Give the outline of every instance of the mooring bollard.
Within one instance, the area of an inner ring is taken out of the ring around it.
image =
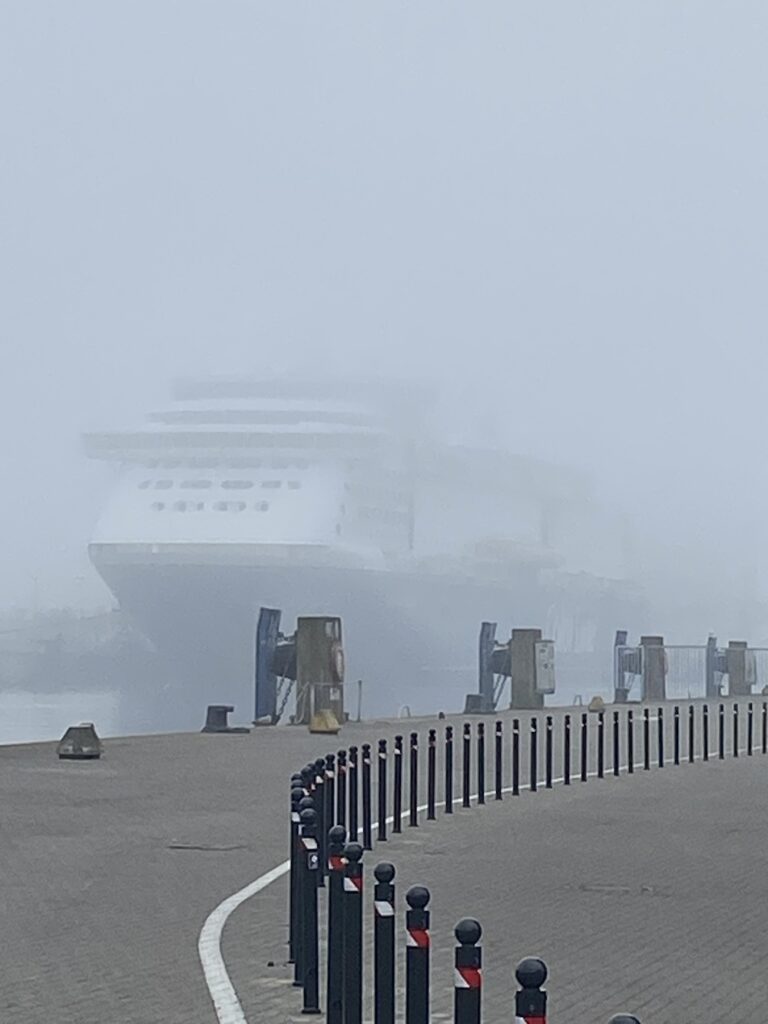
[[[646,707],[643,712],[643,741],[644,749],[643,766],[645,771],[650,771],[650,710]]]
[[[379,842],[387,841],[387,739],[379,739],[378,744],[378,785],[377,789],[378,809],[377,838]]]
[[[581,782],[586,783],[588,779],[588,718],[587,713],[581,713],[580,744],[580,778]]]
[[[435,820],[436,816],[435,810],[436,800],[436,731],[433,727],[428,733],[427,766],[427,820]]]
[[[349,747],[348,758],[348,796],[349,800],[348,821],[348,832],[351,840],[355,841],[359,830],[359,772],[358,747],[353,745]]]
[[[429,926],[430,912],[426,909],[430,898],[429,890],[425,887],[416,885],[410,888],[406,894],[406,901],[409,908],[406,914],[407,946],[406,955],[406,1007],[405,1024],[429,1024],[429,961],[430,945]]]
[[[454,1024],[480,1024],[481,1015],[482,965],[482,953],[478,943],[482,934],[481,926],[476,920],[467,918],[458,922],[454,930],[459,946],[455,949]]]
[[[482,720],[477,723],[477,782],[478,804],[485,804],[486,788],[486,739],[485,724]]]
[[[344,1024],[362,1024],[362,978],[363,908],[362,903],[363,881],[362,847],[357,842],[350,842],[345,848],[344,855],[346,862],[343,882],[344,888],[343,943],[344,957],[343,980],[344,1002]]]
[[[604,778],[604,711],[599,711],[598,716],[597,762],[597,777],[601,779]]]
[[[336,815],[337,823],[346,827],[347,820],[346,815],[346,785],[347,775],[346,750],[338,750],[336,762],[337,770]]]
[[[495,801],[501,801],[503,797],[503,728],[502,721],[497,720],[495,724],[494,763],[495,791]]]
[[[447,725],[445,729],[444,769],[445,814],[453,814],[453,765],[454,761],[453,750],[453,726]]]
[[[301,840],[304,853],[304,884],[302,904],[303,928],[302,954],[303,966],[303,1014],[320,1014],[319,999],[319,982],[318,971],[319,953],[317,893],[319,860],[317,834],[317,812],[309,808],[302,811],[300,815]]]
[[[409,827],[418,827],[418,735],[415,731],[410,734],[410,770],[409,774],[410,796],[409,819]]]
[[[471,769],[470,763],[471,745],[471,727],[469,723],[465,723],[463,729],[462,760],[462,807],[466,808],[470,807]]]
[[[657,732],[658,760],[658,766],[663,769],[664,765],[664,730],[663,707],[658,707]]]
[[[296,904],[296,929],[294,955],[294,974],[293,985],[300,988],[303,984],[305,966],[304,951],[305,933],[304,916],[306,899],[305,884],[305,849],[302,841],[301,826],[301,814],[306,810],[314,810],[314,798],[305,794],[299,802],[299,826],[296,837],[296,888],[295,892]]]
[[[613,710],[612,735],[612,767],[614,777],[618,777],[620,773],[620,730],[619,711]]]
[[[723,761],[725,754],[725,711],[724,704],[720,703],[718,711],[718,758]]]
[[[749,701],[747,709],[747,752],[748,756],[753,756],[753,703]]]
[[[547,715],[545,721],[545,788],[550,789],[553,787],[553,723],[552,716]]]
[[[704,761],[709,761],[709,712],[708,705],[704,703],[702,711],[702,756]]]
[[[522,960],[517,966],[515,973],[517,981],[521,988],[516,994],[515,1001],[515,1007],[516,1019],[523,1024],[546,1024],[546,1012],[547,994],[541,987],[547,979],[547,967],[541,959],[534,957],[530,957]]]
[[[538,783],[538,722],[536,718],[532,717],[530,723],[529,748],[529,788],[531,792],[536,792]]]
[[[519,795],[520,752],[520,724],[517,718],[513,720],[512,741],[512,794],[515,796]]]
[[[371,755],[370,744],[366,743],[362,745],[362,812],[363,846],[365,850],[372,850],[372,809],[371,802],[372,798],[371,785]]]
[[[634,773],[634,724],[633,709],[628,709],[626,718],[627,726],[627,771],[630,775]]]
[[[688,711],[688,759],[689,763],[693,763],[695,759],[695,710],[693,705],[691,704]]]
[[[762,707],[762,753],[764,754],[768,753],[768,702],[763,702]]]
[[[733,754],[735,758],[739,756],[739,708],[737,703],[733,703],[733,734],[732,738]]]
[[[290,793],[291,805],[290,848],[289,901],[289,963],[294,964],[296,956],[297,934],[297,912],[299,904],[297,894],[297,888],[299,875],[298,856],[298,841],[300,818],[300,809],[299,805],[304,796],[303,786],[293,786]],[[293,778],[292,783],[297,780]]]
[[[344,907],[344,851],[346,839],[346,831],[343,826],[335,825],[328,831],[328,871],[329,875],[328,894],[327,951],[327,981],[326,1002],[327,1024],[343,1024],[343,1004],[344,948],[343,929]]]
[[[314,762],[315,772],[315,808],[317,816],[317,822],[316,826],[317,834],[318,855],[317,886],[321,888],[325,888],[325,866],[327,855],[326,845],[327,831],[332,823],[326,823],[327,814],[325,788],[325,758],[319,758]]]
[[[402,829],[402,791],[403,769],[403,736],[397,735],[394,741],[394,767],[393,790],[393,816],[392,833],[401,833]]]
[[[563,754],[563,782],[565,786],[569,786],[571,782],[571,718],[570,714],[565,714],[564,719]]]
[[[673,761],[675,765],[680,765],[680,711],[679,706],[675,705],[673,711]]]
[[[374,889],[374,1024],[394,1024],[395,1018],[395,888],[393,882],[396,870],[392,864],[384,862],[377,865],[374,870],[376,881]]]

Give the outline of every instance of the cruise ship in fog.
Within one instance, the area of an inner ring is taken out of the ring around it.
[[[88,456],[115,463],[117,480],[90,542],[90,558],[122,607],[154,643],[159,664],[154,686],[196,721],[205,702],[236,702],[241,719],[252,698],[255,621],[260,605],[283,608],[287,628],[299,614],[338,614],[343,620],[348,681],[364,679],[366,712],[393,714],[404,703],[414,712],[457,708],[476,681],[477,633],[483,618],[500,622],[500,635],[514,625],[538,625],[556,641],[561,666],[610,645],[613,631],[637,599],[614,565],[596,566],[596,553],[605,558],[611,542],[578,475],[512,455],[431,442],[405,392],[370,384],[287,380],[217,379],[179,384],[167,409],[151,414],[139,429],[86,435]]]

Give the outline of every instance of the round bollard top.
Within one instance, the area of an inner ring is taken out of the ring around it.
[[[330,752],[325,755],[325,763],[327,767],[332,766],[335,761],[335,753]]]
[[[619,1014],[611,1018],[610,1024],[640,1024],[639,1020],[635,1016],[626,1014]]]
[[[535,989],[541,987],[546,980],[548,973],[546,965],[540,958],[534,957],[527,957],[518,963],[515,973],[516,979],[522,988],[531,989]]]
[[[408,889],[405,899],[411,909],[422,909],[426,907],[430,899],[430,892],[425,886],[415,885]]]
[[[358,750],[358,746],[356,745],[350,745],[349,749],[349,753],[352,754],[357,754]]]
[[[318,773],[320,773],[324,770],[326,761],[324,757],[318,757],[314,763],[315,768]]]
[[[311,796],[305,795],[300,799],[299,804],[299,810],[302,811],[308,809],[314,810],[315,804],[314,800]]]
[[[475,945],[481,937],[482,933],[482,929],[478,921],[474,919],[466,918],[458,922],[454,930],[457,941],[463,945]]]
[[[296,772],[291,775],[290,779],[292,789],[296,785],[301,785],[303,782],[303,777],[300,772]]]
[[[341,763],[346,763],[346,749],[340,749],[337,753],[337,761]]]
[[[351,842],[345,846],[344,853],[344,857],[350,862],[355,863],[361,861],[363,854],[363,847],[359,844],[355,842]]]
[[[305,796],[305,792],[303,787],[298,786],[292,788],[290,794],[291,804],[298,806]]]
[[[388,862],[381,862],[374,867],[374,876],[378,882],[389,883],[395,878],[395,866]]]
[[[335,825],[330,828],[328,835],[329,841],[333,844],[342,846],[345,844],[347,835],[346,830],[342,825]]]
[[[312,808],[305,808],[300,813],[300,823],[305,826],[316,825],[317,821],[317,812]]]
[[[366,743],[362,744],[362,750],[364,755],[369,754],[371,749],[371,747],[369,743]]]

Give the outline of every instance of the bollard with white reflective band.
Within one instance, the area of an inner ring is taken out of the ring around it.
[[[425,887],[416,885],[410,888],[405,896],[409,908],[406,914],[406,1005],[405,1024],[429,1024],[429,984],[430,938],[429,932],[430,914],[426,908],[430,898],[429,890]]]
[[[344,854],[346,862],[343,881],[344,893],[344,926],[343,938],[344,960],[344,1024],[362,1024],[362,956],[363,934],[363,908],[362,903],[363,883],[362,846],[355,842],[350,842],[345,848]]]
[[[315,772],[315,808],[317,815],[317,836],[319,859],[319,868],[317,878],[317,885],[321,888],[325,886],[325,867],[327,855],[326,846],[327,832],[333,822],[327,822],[325,771],[325,758],[319,758],[314,762]]]
[[[376,881],[374,891],[374,1024],[395,1024],[395,888],[393,882],[396,870],[392,864],[384,862],[377,865],[374,870]]]
[[[355,840],[358,834],[359,820],[359,770],[358,747],[354,745],[349,747],[348,756],[348,832],[351,839]]]
[[[328,831],[328,912],[327,935],[327,983],[326,1006],[327,1024],[343,1024],[343,976],[344,954],[343,942],[344,858],[346,831],[343,826],[335,825]]]
[[[520,988],[515,997],[515,1024],[547,1024],[546,1008],[547,1002],[547,994],[541,987],[546,980],[548,971],[545,964],[540,958],[530,957],[521,961],[516,968],[515,974]]]
[[[455,926],[455,935],[459,944],[455,951],[454,992],[454,1024],[480,1024],[481,1016],[482,972],[482,954],[478,943],[482,933],[481,925],[474,919],[463,919]]]
[[[346,815],[347,770],[346,751],[342,749],[337,752],[336,765],[336,815],[337,823],[346,827],[347,820]]]
[[[299,826],[296,833],[296,880],[295,899],[296,929],[294,949],[294,974],[293,985],[300,988],[303,984],[304,974],[304,913],[306,904],[305,881],[305,856],[301,833],[301,813],[308,809],[314,811],[314,800],[312,796],[304,795],[299,802]]]
[[[298,846],[299,820],[299,804],[304,795],[303,786],[294,785],[290,794],[291,803],[290,820],[290,863],[289,886],[289,963],[294,964],[296,956],[297,932],[297,916],[298,900],[296,891],[299,877],[297,850]],[[297,781],[294,777],[292,784]]]
[[[319,979],[318,974],[319,954],[317,892],[319,870],[319,855],[317,837],[317,812],[308,808],[300,813],[300,830],[303,858],[304,880],[302,905],[303,927],[302,947],[303,973],[303,1014],[319,1014]]]

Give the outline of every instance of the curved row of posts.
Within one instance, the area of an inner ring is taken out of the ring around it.
[[[734,704],[673,706],[671,716],[661,707],[562,715],[560,744],[556,742],[555,715],[543,715],[543,730],[537,716],[512,719],[511,740],[506,746],[503,721],[495,721],[492,757],[487,758],[485,721],[462,724],[460,759],[455,757],[454,726],[446,724],[440,738],[435,728],[427,730],[426,803],[421,805],[419,733],[409,734],[407,759],[403,736],[396,735],[391,755],[385,738],[378,741],[376,783],[377,821],[373,821],[372,747],[367,743],[325,755],[291,776],[289,959],[294,966],[294,984],[303,989],[303,1014],[320,1014],[319,935],[318,890],[327,888],[325,1005],[328,1024],[363,1024],[363,855],[377,842],[387,841],[388,828],[399,834],[404,820],[418,828],[420,813],[434,821],[439,803],[447,816],[455,812],[454,781],[459,772],[461,807],[537,789],[642,771],[671,764],[753,755],[756,746],[765,755],[768,751],[768,702],[762,702],[757,715],[752,701]],[[374,1024],[395,1023],[395,867],[384,861],[374,868]],[[429,890],[417,884],[406,891],[406,945],[405,1024],[429,1024]],[[482,980],[481,925],[466,918],[455,926],[454,1024],[480,1024]],[[547,1024],[546,966],[538,957],[525,957],[516,968],[515,1018],[521,1024]],[[640,1024],[635,1017],[619,1014],[610,1024]],[[492,788],[486,791],[486,773],[492,773]],[[562,773],[555,779],[556,757]],[[505,785],[505,762],[510,784]],[[438,766],[438,744],[443,750]]]

